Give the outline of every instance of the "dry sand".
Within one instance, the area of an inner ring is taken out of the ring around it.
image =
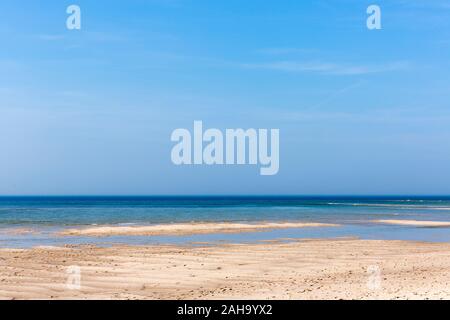
[[[450,222],[438,221],[430,221],[410,220],[376,220],[373,222],[378,223],[387,224],[400,225],[407,226],[428,227],[450,227]]]
[[[151,299],[377,299],[450,299],[450,243],[426,243],[414,242],[343,239],[339,240],[315,240],[256,244],[228,245],[195,247],[191,246],[121,246],[102,248],[88,246],[71,248],[56,248],[46,247],[22,250],[12,249],[0,249],[0,298],[7,299]],[[66,285],[68,267],[74,265],[81,267],[81,290],[69,290]],[[378,278],[376,270],[382,272]]]
[[[64,236],[96,236],[98,237],[116,235],[137,235],[144,236],[167,235],[184,235],[197,234],[220,233],[233,233],[263,231],[270,229],[300,228],[311,227],[333,227],[339,225],[331,224],[306,222],[262,223],[233,223],[226,222],[222,223],[181,223],[141,226],[103,226],[74,229],[67,229],[57,234]]]

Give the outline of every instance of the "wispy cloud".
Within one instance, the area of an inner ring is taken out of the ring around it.
[[[408,7],[416,8],[420,8],[425,9],[423,8],[432,9],[450,9],[450,4],[448,0],[398,0],[398,4]]]
[[[45,41],[57,41],[62,40],[66,37],[64,35],[58,34],[40,34],[36,36],[37,39]]]
[[[311,122],[324,121],[337,122],[341,123],[345,122],[368,123],[377,123],[384,124],[388,123],[409,124],[430,125],[439,123],[444,124],[448,123],[450,120],[450,114],[446,113],[435,113],[427,115],[424,114],[424,112],[412,114],[411,109],[379,109],[367,112],[349,112],[309,111],[295,111],[281,112],[277,110],[277,116],[279,120],[298,123],[300,121]],[[274,119],[273,113],[267,115]]]
[[[253,69],[261,69],[277,71],[301,73],[313,73],[333,75],[360,75],[378,73],[402,70],[406,70],[410,67],[410,63],[403,61],[377,65],[351,65],[334,63],[314,62],[283,61],[274,61],[276,62],[271,62],[255,64],[244,64],[243,67]]]
[[[121,34],[110,32],[94,31],[90,31],[86,33],[86,38],[88,41],[99,42],[121,42],[126,40],[127,36],[123,34]]]
[[[183,0],[147,0],[147,2],[153,5],[158,5],[170,7],[178,7],[182,6],[183,2]]]
[[[362,81],[357,81],[359,82],[353,83],[330,94],[323,100],[310,107],[309,109],[314,109],[321,108],[328,105],[339,97],[350,91],[360,87],[363,83]]]
[[[108,32],[94,31],[87,31],[83,33],[83,37],[86,41],[99,42],[117,42],[126,40],[127,36],[120,34]],[[39,34],[34,36],[34,38],[39,40],[46,41],[61,41],[67,39],[67,36],[63,34]]]
[[[278,55],[293,54],[310,53],[316,51],[316,50],[305,48],[282,47],[281,47],[275,47],[271,48],[266,48],[260,49],[256,52],[269,55]]]
[[[21,67],[22,67],[22,65],[18,60],[14,60],[0,59],[0,71],[5,71],[5,75],[6,74],[6,70],[15,70]]]

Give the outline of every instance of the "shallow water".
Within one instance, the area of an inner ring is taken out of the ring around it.
[[[387,239],[446,242],[450,241],[450,228],[428,228],[375,224],[370,221],[381,219],[443,221],[450,221],[450,197],[260,197],[70,197],[0,197],[0,247],[30,247],[38,245],[89,244],[107,245],[116,244],[156,244],[160,243],[183,244],[198,242],[214,243],[223,241],[239,243],[289,238],[317,238],[358,237],[364,239]],[[98,238],[88,237],[56,237],[54,233],[68,227],[78,227],[90,225],[124,225],[203,221],[290,221],[308,221],[340,224],[340,227],[326,228],[298,228],[234,234],[215,234],[180,236],[115,236]],[[10,232],[11,228],[18,229],[30,228],[38,232],[29,234],[15,234]]]

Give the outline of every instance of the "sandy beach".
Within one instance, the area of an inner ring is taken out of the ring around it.
[[[440,221],[430,221],[410,220],[376,220],[373,222],[377,223],[394,225],[409,226],[420,227],[439,228],[443,228],[450,227],[450,222]]]
[[[331,224],[311,222],[270,222],[248,223],[235,223],[231,222],[213,223],[215,222],[201,223],[183,223],[161,224],[146,226],[104,226],[88,227],[76,229],[69,229],[59,232],[58,235],[65,236],[90,236],[103,237],[117,235],[147,236],[166,235],[185,235],[200,234],[223,233],[231,233],[254,232],[275,229],[298,228],[325,227],[335,227],[339,224]]]
[[[376,240],[338,239],[334,240],[309,240],[286,242],[275,241],[255,244],[233,244],[193,246],[116,246],[104,248],[90,246],[57,248],[49,247],[26,249],[0,249],[0,299],[7,299],[450,299],[450,244]],[[68,271],[69,266],[79,266],[81,271],[81,286],[79,290],[67,287]]]

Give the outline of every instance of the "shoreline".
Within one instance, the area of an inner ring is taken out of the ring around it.
[[[169,245],[96,247],[92,246],[44,247],[28,249],[0,249],[0,299],[312,299],[450,299],[450,243],[426,243],[413,241],[337,239],[316,239],[312,240],[293,240],[289,242],[271,242],[256,244],[230,244],[190,246]],[[79,266],[81,273],[81,290],[69,289],[66,284],[69,275],[67,271],[70,266]]]
[[[450,243],[450,235],[448,231],[447,222],[443,221],[392,220],[375,220],[334,223],[311,222],[297,220],[264,221],[202,222],[182,222],[151,224],[132,224],[60,226],[0,226],[0,248],[32,248],[37,246],[92,245],[108,246],[115,245],[145,245],[166,244],[181,245],[187,243],[255,243],[276,241],[282,239],[320,239],[355,238],[363,240],[384,240],[417,241],[436,243]]]

